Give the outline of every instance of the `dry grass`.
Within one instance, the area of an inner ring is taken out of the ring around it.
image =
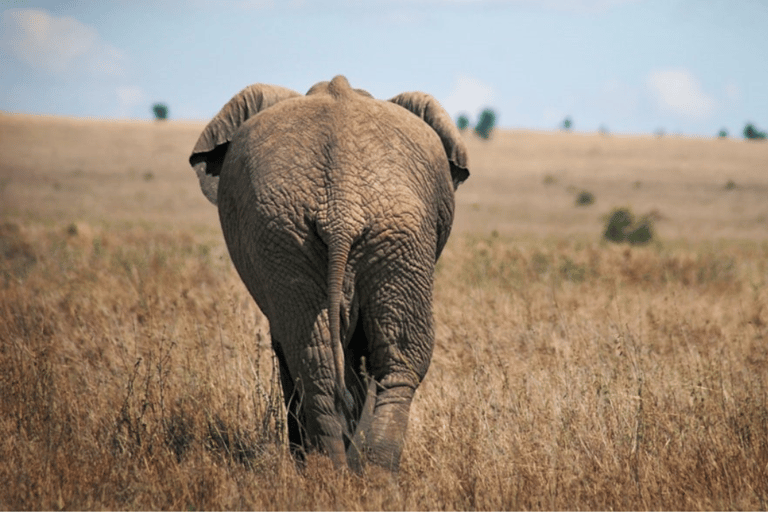
[[[544,237],[459,227],[438,266],[435,305],[437,332],[433,364],[415,399],[401,471],[395,481],[376,473],[365,479],[331,471],[327,459],[313,456],[304,471],[296,471],[282,443],[283,412],[268,340],[268,327],[234,272],[212,221],[191,210],[194,175],[184,166],[186,127],[127,125],[137,135],[118,148],[114,133],[80,122],[106,145],[97,157],[47,136],[52,130],[13,116],[11,120],[29,133],[4,150],[0,243],[0,423],[0,509],[766,509],[768,499],[768,241],[734,222],[735,240],[667,238],[643,248],[600,243],[601,221],[596,211],[580,235],[575,221],[564,229],[533,214],[529,227],[549,226]],[[147,130],[165,130],[173,144],[132,175],[107,158],[118,155],[135,168]],[[480,189],[497,179],[485,153],[473,169]],[[475,209],[462,202],[458,215],[488,216],[498,193]],[[674,204],[682,211],[704,211],[682,191]],[[146,194],[130,219],[129,197],[139,192]],[[67,162],[81,157],[82,175],[70,175]],[[498,224],[515,225],[514,215],[498,211]],[[537,182],[543,189],[566,186],[563,182],[545,183],[541,175]],[[33,134],[50,144],[24,143]],[[601,187],[585,183],[595,194],[600,205]],[[11,122],[4,117],[0,142]],[[207,207],[201,195],[194,209]],[[744,144],[747,156],[757,146]]]
[[[491,234],[492,230],[511,237],[523,234],[555,236],[592,235],[603,227],[604,220],[615,207],[628,207],[638,215],[652,214],[659,219],[656,227],[663,238],[703,241],[722,238],[764,240],[768,238],[768,177],[766,171],[768,144],[730,139],[703,139],[675,137],[603,136],[595,134],[515,132],[494,132],[492,141],[486,143],[474,137],[469,138],[472,176],[457,195],[458,209],[456,228],[462,232]],[[594,194],[594,205],[574,209],[575,199],[583,189]]]

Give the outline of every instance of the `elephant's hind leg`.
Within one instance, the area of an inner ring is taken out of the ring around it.
[[[299,389],[295,385],[291,376],[285,356],[279,342],[273,340],[273,349],[278,360],[279,364],[281,383],[286,413],[286,420],[288,432],[289,449],[292,456],[297,463],[304,463],[306,454],[309,447],[305,445],[306,437],[306,432],[302,424],[301,413],[301,402],[302,394]]]
[[[326,311],[319,308],[304,308],[300,311],[289,309],[292,304],[284,304],[283,309],[293,322],[274,322],[270,325],[275,339],[280,340],[281,351],[275,352],[282,355],[281,374],[289,415],[289,435],[291,442],[302,445],[307,452],[317,448],[327,454],[338,468],[347,465],[344,442],[346,420],[343,412],[338,409],[335,388],[334,368],[330,347],[327,315]],[[300,320],[302,311],[306,316],[306,309],[316,311],[313,321]],[[288,393],[294,395],[289,401]]]
[[[371,421],[365,432],[365,455],[368,460],[394,472],[398,470],[405,437],[411,404],[415,391],[426,374],[431,359],[434,335],[431,305],[431,268],[418,268],[405,266],[392,273],[374,281],[373,292],[366,302],[364,320],[365,330],[371,341],[371,372],[376,381],[375,404]]]

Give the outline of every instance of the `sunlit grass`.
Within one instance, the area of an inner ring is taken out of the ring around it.
[[[756,243],[698,244],[658,243],[642,248],[612,245],[592,240],[454,236],[440,261],[435,287],[436,343],[432,365],[414,403],[401,470],[395,482],[377,472],[364,479],[333,471],[327,458],[311,456],[305,469],[296,470],[283,443],[283,413],[266,322],[245,291],[220,244],[201,243],[195,233],[32,224],[3,226],[0,236],[0,482],[0,505],[14,509],[94,508],[249,509],[349,508],[466,509],[763,509],[768,497],[768,245]]]

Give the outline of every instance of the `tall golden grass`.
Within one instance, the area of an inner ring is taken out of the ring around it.
[[[469,139],[473,176],[457,193],[457,227],[438,265],[435,286],[436,341],[432,366],[414,401],[400,473],[393,478],[373,470],[364,478],[333,470],[327,458],[313,455],[300,470],[294,466],[284,443],[284,412],[266,323],[234,271],[218,230],[215,211],[202,197],[185,159],[202,125],[104,122],[0,115],[0,408],[0,509],[766,509],[768,505],[768,206],[764,168],[768,145],[730,141],[497,132],[489,143]],[[612,245],[600,240],[605,215],[613,206],[627,206],[658,219],[656,240],[647,246]],[[595,205],[577,208],[574,194],[585,188],[596,195]]]
[[[282,439],[284,415],[268,340],[268,325],[251,301],[230,264],[189,234],[78,226],[46,227],[5,224],[0,231],[3,256],[0,295],[0,433],[0,506],[12,509],[232,509],[521,509],[765,509],[768,492],[768,287],[768,243],[629,248],[588,241],[521,239],[464,235],[452,241],[438,267],[435,303],[437,337],[433,365],[415,400],[402,467],[395,481],[376,474],[366,479],[332,471],[326,458],[312,457],[304,470],[294,468]]]

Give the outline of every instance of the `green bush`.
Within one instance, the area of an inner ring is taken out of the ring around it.
[[[625,241],[628,229],[633,224],[633,218],[631,212],[627,209],[622,208],[614,210],[608,220],[603,236],[607,241],[618,243]]]
[[[633,215],[629,209],[625,208],[620,208],[614,210],[608,220],[603,236],[607,240],[611,242],[618,243],[627,242],[633,245],[642,245],[650,242],[653,238],[653,222],[651,217],[647,216],[642,217],[636,222]]]
[[[720,138],[726,138],[728,137],[728,133],[727,129],[724,128],[719,131],[718,136]]]
[[[652,220],[648,217],[642,217],[628,234],[626,238],[629,243],[633,245],[643,245],[650,242],[653,237],[653,233]]]
[[[566,131],[570,131],[572,127],[572,120],[570,117],[566,117],[563,121],[562,124],[562,128]]]
[[[479,121],[475,127],[475,131],[477,135],[484,139],[488,139],[495,125],[496,119],[496,115],[494,111],[487,108],[482,111],[480,115]]]
[[[166,120],[168,116],[169,110],[166,104],[161,103],[157,103],[152,106],[152,110],[154,114],[156,120]]]
[[[457,119],[457,126],[459,130],[464,131],[469,125],[469,120],[466,116],[466,115],[461,114]]]
[[[766,133],[757,129],[753,124],[749,123],[745,127],[743,131],[744,138],[752,140],[761,140],[766,139]]]

